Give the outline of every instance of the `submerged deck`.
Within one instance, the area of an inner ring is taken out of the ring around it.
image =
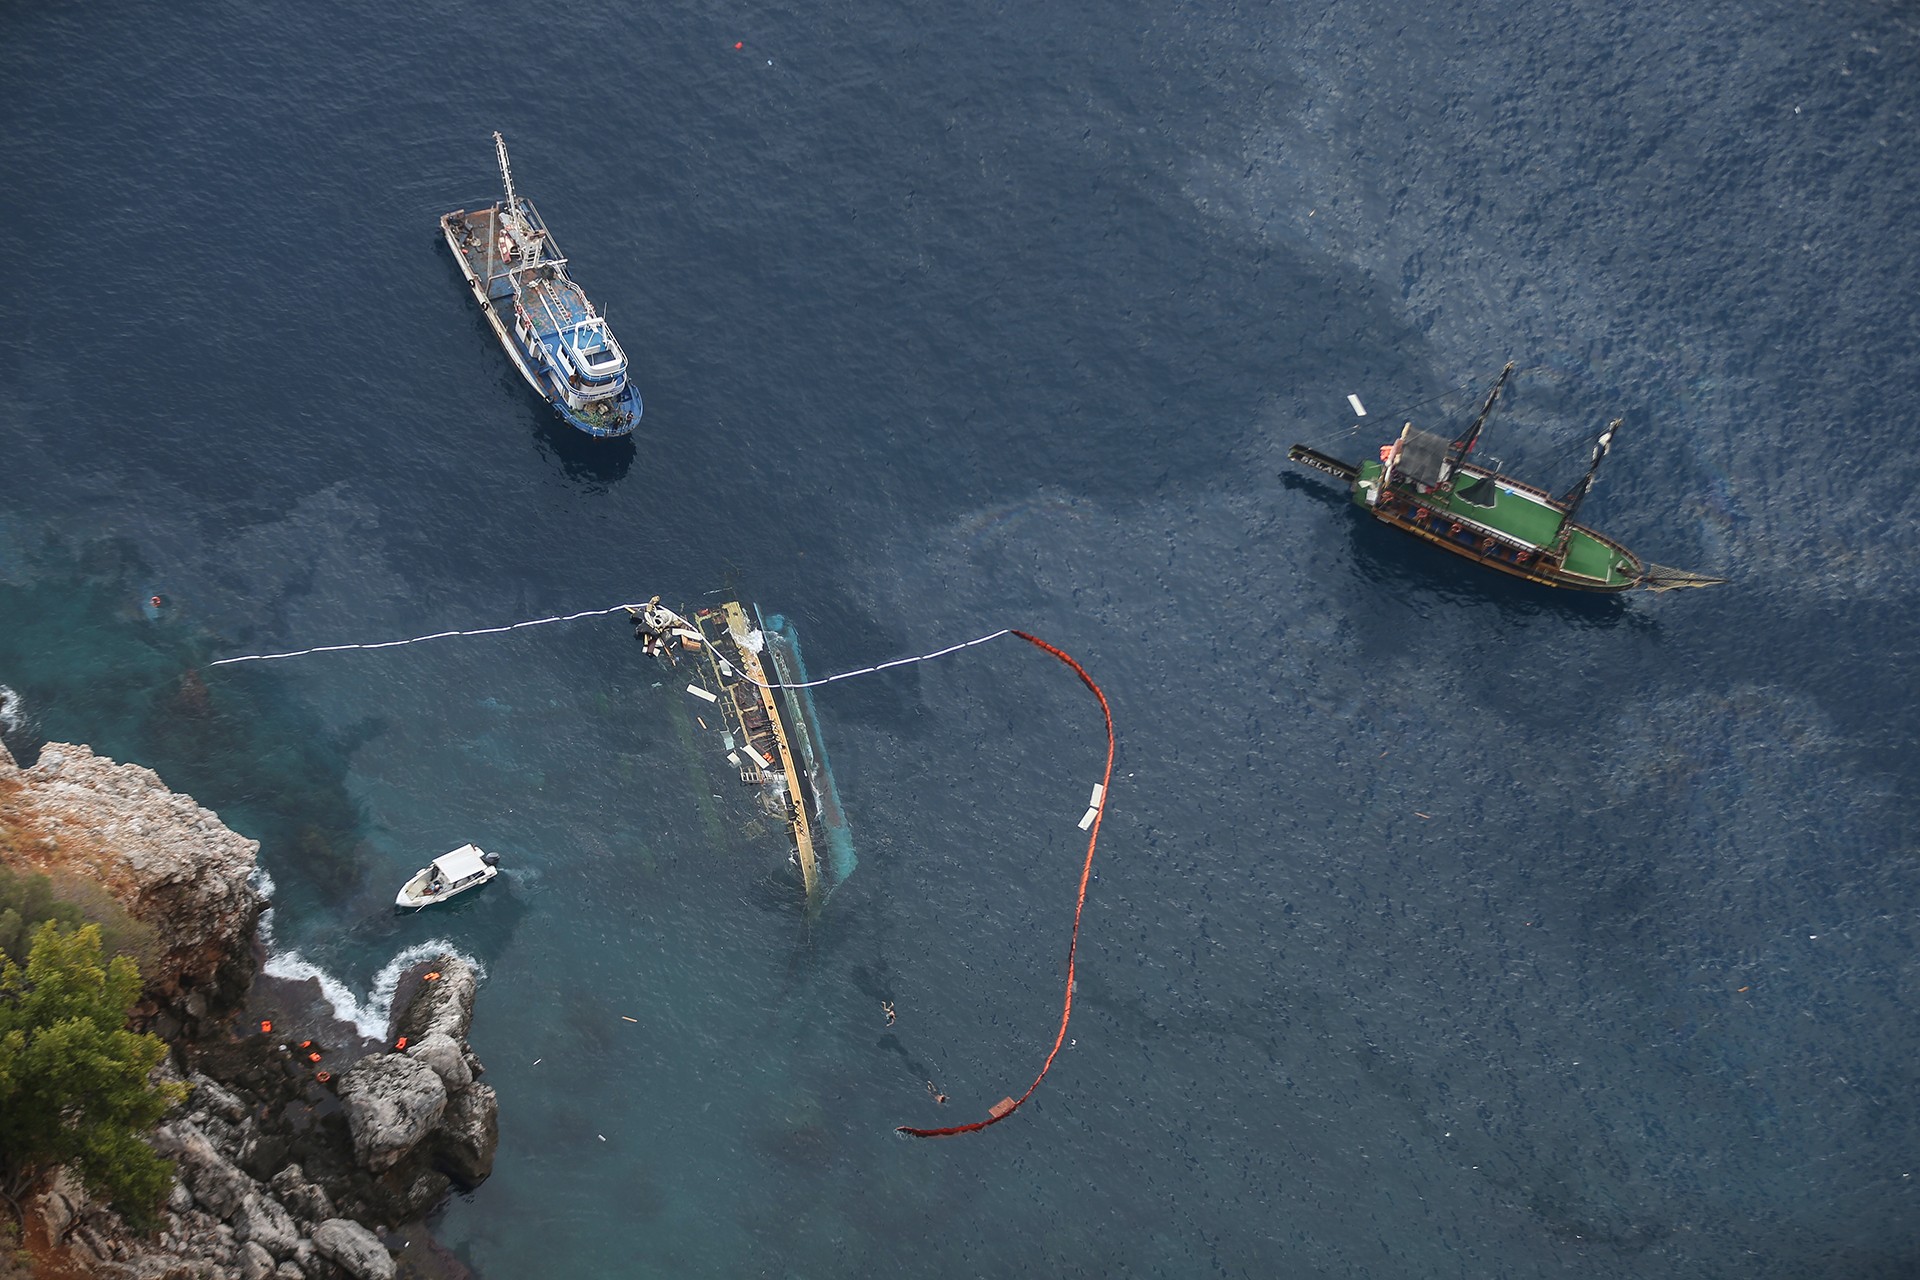
[[[704,658],[696,673],[722,716],[731,760],[740,770],[742,781],[761,788],[763,801],[779,809],[790,834],[808,903],[819,902],[822,879],[808,807],[803,761],[793,742],[774,691],[763,686],[773,682],[758,656],[742,639],[757,629],[738,602],[728,602],[716,609],[701,609],[693,619],[704,640]]]

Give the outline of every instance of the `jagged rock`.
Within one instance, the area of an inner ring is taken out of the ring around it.
[[[305,1280],[305,1274],[296,1262],[288,1261],[280,1264],[274,1275],[274,1280]]]
[[[176,1160],[182,1180],[198,1202],[220,1219],[230,1218],[247,1194],[255,1189],[251,1179],[230,1163],[190,1121],[178,1120],[161,1125],[155,1132],[154,1147]]]
[[[393,1280],[396,1270],[393,1259],[371,1231],[357,1223],[344,1219],[330,1219],[318,1225],[313,1234],[313,1243],[319,1253],[339,1265],[357,1280]]]
[[[57,1170],[44,1193],[39,1197],[37,1211],[49,1239],[59,1241],[78,1219],[88,1203],[88,1198],[78,1177],[69,1169],[63,1166]]]
[[[395,1034],[415,1043],[435,1033],[443,1034],[457,1044],[465,1040],[471,1025],[473,1006],[478,984],[478,971],[468,962],[455,956],[443,955],[437,958],[437,980],[423,982],[396,1021]]]
[[[450,1098],[444,1119],[438,1152],[440,1166],[462,1185],[471,1188],[490,1176],[498,1143],[498,1098],[490,1086],[475,1083]]]
[[[447,1090],[440,1078],[427,1064],[402,1054],[374,1054],[360,1060],[342,1076],[338,1087],[352,1135],[356,1161],[374,1172],[385,1171],[413,1150],[443,1117],[447,1102]]]
[[[251,882],[259,845],[233,832],[189,797],[170,792],[151,770],[98,756],[85,746],[48,743],[33,768],[22,770],[0,746],[0,789],[10,790],[18,870],[80,875],[102,886],[133,919],[153,930],[158,957],[144,969],[149,981],[134,1020],[143,1027],[168,1011],[170,1024],[190,1028],[233,1006],[244,994],[257,966],[251,941],[264,901]]]
[[[405,1050],[408,1055],[425,1063],[440,1077],[450,1093],[464,1088],[473,1082],[473,1074],[462,1052],[460,1044],[444,1032],[433,1030]]]
[[[289,1164],[274,1176],[270,1185],[282,1204],[299,1220],[312,1224],[338,1216],[326,1192],[319,1186],[306,1180],[305,1172],[299,1164]]]
[[[250,1110],[247,1104],[218,1082],[197,1071],[187,1078],[193,1092],[189,1095],[188,1106],[194,1110],[216,1115],[231,1123],[238,1123],[246,1119]]]
[[[242,1247],[238,1261],[241,1280],[268,1280],[275,1275],[276,1268],[275,1259],[258,1243],[250,1241]]]
[[[233,1224],[237,1241],[258,1243],[277,1258],[289,1257],[299,1238],[299,1232],[287,1211],[276,1201],[258,1192],[251,1192],[243,1198],[233,1217]]]

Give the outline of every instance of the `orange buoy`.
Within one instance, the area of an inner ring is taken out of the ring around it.
[[[402,1036],[398,1038],[395,1047],[396,1051],[404,1050],[407,1046],[408,1042],[408,1037]]]
[[[261,1033],[266,1034],[271,1033],[272,1029],[272,1021],[264,1019],[259,1024]]]
[[[329,1072],[323,1070],[316,1073],[315,1080],[324,1084],[330,1081],[332,1077]]]
[[[439,980],[441,974],[435,970],[424,975],[424,980],[429,982]]]
[[[310,1061],[316,1063],[322,1060],[322,1055],[316,1051],[308,1055]]]

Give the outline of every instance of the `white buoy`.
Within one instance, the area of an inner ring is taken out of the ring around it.
[[[1103,804],[1105,789],[1104,784],[1094,784],[1089,802],[1089,807],[1098,808]]]
[[[1099,809],[1095,807],[1089,807],[1078,824],[1079,829],[1085,831],[1090,829],[1099,813]]]
[[[1356,416],[1363,417],[1367,416],[1367,412],[1359,397],[1353,394],[1349,394],[1347,398]]]
[[[758,752],[750,745],[743,744],[741,750],[748,756],[763,770],[770,768],[770,761]]]
[[[695,684],[689,684],[686,691],[710,703],[717,703],[717,696]]]

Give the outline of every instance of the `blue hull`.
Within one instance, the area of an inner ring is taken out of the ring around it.
[[[501,334],[503,341],[510,345],[523,372],[533,374],[527,379],[560,417],[584,433],[599,438],[613,438],[629,434],[636,429],[644,409],[642,397],[631,381],[611,403],[613,412],[603,417],[590,418],[571,408],[552,385],[552,375],[541,367],[534,357],[510,330]]]

